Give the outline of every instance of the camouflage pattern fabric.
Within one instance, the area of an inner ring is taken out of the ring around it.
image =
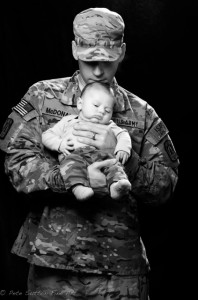
[[[30,263],[51,268],[74,270],[84,273],[123,275],[138,275],[147,273],[149,266],[144,246],[140,236],[137,206],[137,201],[141,201],[147,205],[158,205],[165,202],[172,196],[177,182],[179,161],[167,128],[151,106],[146,102],[119,86],[114,78],[112,86],[116,96],[116,104],[112,120],[119,126],[129,131],[133,147],[131,156],[125,167],[126,173],[132,185],[132,191],[130,196],[115,202],[107,195],[99,199],[95,196],[92,202],[80,203],[73,197],[66,192],[56,152],[49,151],[42,145],[41,134],[65,115],[77,114],[76,102],[80,94],[78,78],[80,72],[76,72],[72,77],[38,82],[29,89],[19,104],[15,105],[4,126],[0,135],[0,147],[6,153],[5,166],[5,171],[16,191],[30,194],[31,211],[24,223],[13,246],[12,252],[26,258]]]
[[[109,10],[105,8],[90,8],[78,14],[75,18],[73,24],[73,29],[75,37],[75,41],[77,46],[77,52],[78,58],[84,61],[113,61],[118,59],[122,51],[121,46],[123,41],[124,31],[124,22],[121,16],[117,13]]]
[[[83,147],[75,150],[69,155],[62,159],[60,163],[61,167],[61,173],[65,184],[65,188],[68,190],[72,187],[77,184],[81,184],[85,186],[90,186],[87,170],[88,166],[97,161],[102,161],[107,159],[116,158],[112,155],[99,150],[93,149],[93,147]],[[117,162],[112,166],[108,168],[105,168],[104,173],[106,176],[108,190],[112,182],[116,182],[122,179],[128,179],[126,174],[121,164],[122,163]]]
[[[64,300],[73,300],[77,299],[82,300],[126,300],[130,299],[137,300],[149,300],[148,291],[148,280],[146,276],[118,276],[90,275],[80,274],[68,271],[58,270],[53,269],[49,270],[45,268],[34,266],[30,267],[28,282],[28,299],[31,300]]]

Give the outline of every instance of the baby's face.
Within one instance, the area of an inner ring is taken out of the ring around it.
[[[113,95],[112,95],[107,91],[103,88],[90,87],[85,93],[82,97],[81,112],[81,117],[85,120],[96,123],[105,124],[107,124],[111,119],[113,111],[114,101]]]

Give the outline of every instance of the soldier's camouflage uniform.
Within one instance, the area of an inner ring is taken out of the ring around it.
[[[71,77],[38,82],[29,89],[19,104],[14,107],[6,122],[0,135],[1,149],[6,152],[5,170],[16,191],[31,194],[36,208],[32,204],[32,209],[20,231],[18,237],[13,245],[12,252],[27,259],[29,263],[54,269],[67,270],[78,272],[83,276],[87,274],[94,276],[101,273],[101,279],[105,275],[121,276],[117,278],[134,278],[134,291],[131,283],[131,288],[134,292],[131,299],[140,299],[141,287],[149,268],[149,265],[143,243],[140,237],[137,209],[137,201],[142,201],[147,204],[159,204],[165,202],[173,193],[177,180],[177,171],[179,163],[174,147],[168,134],[168,130],[153,108],[146,102],[119,86],[114,78],[113,85],[117,101],[113,117],[113,121],[119,126],[127,129],[131,137],[133,147],[131,156],[126,166],[126,171],[132,184],[132,191],[130,196],[118,201],[114,201],[108,196],[93,199],[82,203],[76,200],[73,196],[66,193],[60,170],[65,166],[59,166],[56,154],[45,149],[41,142],[41,133],[66,115],[77,114],[76,102],[80,94],[79,83],[77,79],[78,71]],[[128,289],[122,298],[120,292],[113,292],[110,287],[105,299],[126,299],[131,293]],[[64,299],[73,299],[73,289],[69,295]],[[42,197],[38,198],[40,192]]]

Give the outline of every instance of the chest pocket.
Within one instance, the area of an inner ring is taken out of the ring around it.
[[[132,141],[132,148],[139,154],[140,152],[141,144],[144,134],[144,122],[142,121],[140,121],[134,118],[128,118],[124,117],[120,118],[120,117],[115,116],[111,119],[116,123],[116,125],[127,130],[128,131]]]

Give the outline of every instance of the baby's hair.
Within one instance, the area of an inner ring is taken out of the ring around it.
[[[80,98],[81,97],[82,99],[82,97],[88,89],[94,86],[94,85],[98,86],[96,85],[100,86],[105,87],[103,88],[113,96],[113,98],[115,97],[114,94],[114,92],[112,88],[109,83],[100,82],[96,82],[94,81],[92,82],[91,82],[85,85],[81,92]]]

